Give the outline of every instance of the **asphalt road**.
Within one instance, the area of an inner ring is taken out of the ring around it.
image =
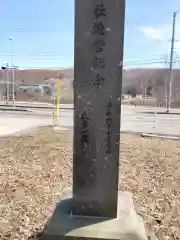
[[[180,115],[154,114],[148,114],[143,112],[149,111],[153,111],[156,109],[150,108],[137,107],[127,106],[122,106],[121,125],[121,131],[143,132],[146,133],[154,133],[165,134],[180,135]],[[6,135],[11,134],[20,130],[24,130],[30,128],[42,125],[48,125],[53,123],[53,113],[52,109],[32,109],[32,107],[29,112],[0,111],[0,135]],[[64,110],[60,110],[60,114],[59,123],[61,127],[65,128],[73,127],[73,110],[66,110],[62,109]]]

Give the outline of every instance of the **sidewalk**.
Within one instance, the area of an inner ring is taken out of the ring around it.
[[[47,119],[46,121],[41,119],[30,119],[30,120],[18,118],[7,118],[5,119],[0,119],[0,137],[4,137],[11,136],[15,134],[20,133],[20,132],[29,130],[33,128],[35,128],[41,126],[46,126],[51,124],[51,121]]]

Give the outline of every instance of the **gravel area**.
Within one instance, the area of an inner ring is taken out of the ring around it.
[[[35,239],[32,234],[40,232],[43,227],[52,213],[62,190],[72,185],[72,132],[68,131],[56,132],[49,127],[44,127],[27,136],[0,138],[0,239],[6,240]],[[137,211],[143,218],[148,231],[153,231],[160,240],[180,239],[180,153],[180,141],[175,141],[159,139],[143,138],[139,136],[123,134],[121,139],[120,174],[119,190],[132,191]]]

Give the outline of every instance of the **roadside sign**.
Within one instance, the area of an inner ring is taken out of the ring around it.
[[[58,125],[59,113],[60,98],[61,89],[62,83],[63,82],[58,82],[57,94],[56,97],[57,95],[56,106],[56,113],[55,118],[56,120],[55,121],[56,125]]]

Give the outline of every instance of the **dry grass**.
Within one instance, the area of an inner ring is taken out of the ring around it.
[[[0,239],[22,239],[27,239],[35,231],[40,228],[51,214],[62,190],[71,184],[72,162],[72,133],[55,133],[49,128],[42,128],[28,137],[12,138],[0,138],[0,191],[1,195],[0,202],[0,234]],[[120,189],[133,192],[135,202],[137,211],[143,218],[146,224],[147,229],[153,230],[159,239],[180,239],[180,169],[180,142],[156,139],[148,139],[130,135],[123,135],[121,141]]]
[[[120,188],[126,190],[130,191],[133,193],[137,211],[143,218],[146,224],[147,230],[153,230],[160,240],[165,239],[180,239],[180,141],[175,141],[156,139],[142,138],[139,136],[124,135],[121,142],[121,157],[120,180]]]
[[[48,128],[44,128],[31,136],[18,138],[5,138],[0,140],[0,188],[1,196],[0,201],[1,209],[0,217],[1,215],[0,230],[1,235],[0,239],[28,239],[28,236],[38,229],[52,212],[59,195],[63,188],[65,188],[71,184],[72,153],[71,149],[72,145],[71,140],[67,134],[54,134],[52,130]]]

